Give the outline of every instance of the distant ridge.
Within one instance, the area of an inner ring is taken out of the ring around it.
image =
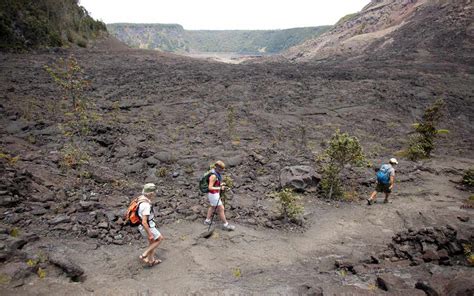
[[[122,41],[133,47],[148,49],[154,49],[172,52],[226,52],[249,53],[277,53],[303,42],[308,39],[316,37],[329,30],[331,26],[310,27],[279,30],[185,30],[180,24],[140,24],[116,23],[107,25],[108,31]]]
[[[283,56],[294,61],[307,61],[334,58],[378,58],[425,59],[435,59],[466,61],[473,62],[474,56],[474,3],[470,0],[372,0],[362,11],[342,18],[331,30],[320,36],[316,37],[288,50]]]

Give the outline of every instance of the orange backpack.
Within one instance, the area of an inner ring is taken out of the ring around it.
[[[139,205],[143,202],[148,202],[148,200],[142,196],[135,198],[131,201],[129,207],[128,205],[127,211],[125,215],[125,224],[127,224],[134,227],[141,225],[142,221],[138,214]]]

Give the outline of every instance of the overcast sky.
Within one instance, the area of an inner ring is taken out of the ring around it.
[[[88,10],[93,18],[101,20],[107,23],[125,22],[134,23],[171,23],[183,25],[184,28],[189,30],[206,29],[216,30],[223,29],[281,29],[334,24],[344,15],[360,11],[371,0],[235,0],[231,1],[223,0],[102,0],[80,0],[80,4]]]

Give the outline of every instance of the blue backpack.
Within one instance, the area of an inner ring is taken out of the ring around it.
[[[387,165],[382,165],[376,175],[377,179],[377,182],[381,184],[389,184],[390,182],[390,167]]]

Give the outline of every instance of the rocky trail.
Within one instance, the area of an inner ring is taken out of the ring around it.
[[[470,65],[441,60],[420,64],[394,60],[376,60],[363,62],[290,64],[280,62],[232,65],[191,59],[155,52],[129,49],[109,38],[91,49],[64,49],[17,54],[0,53],[0,118],[1,126],[0,283],[5,294],[35,295],[277,294],[348,295],[393,294],[423,295],[432,289],[439,295],[454,295],[455,289],[472,292],[472,272],[462,246],[473,244],[472,189],[460,185],[463,173],[473,165],[473,70]],[[397,170],[397,183],[392,203],[367,206],[364,199],[373,189],[373,168],[347,167],[344,174],[348,192],[358,193],[351,201],[329,201],[322,198],[315,186],[320,177],[320,168],[314,157],[326,148],[325,143],[337,127],[357,136],[374,168],[405,146],[412,125],[435,97],[446,100],[447,112],[440,124],[451,132],[440,140],[432,159],[419,162],[401,160]],[[58,126],[64,119],[61,95],[43,67],[71,54],[75,56],[92,84],[86,94],[93,99],[101,120],[93,123],[86,141],[90,158],[82,184],[77,171],[65,169],[61,162],[66,139]],[[141,267],[138,256],[145,243],[136,230],[121,225],[124,209],[146,181],[158,184],[157,222],[166,239],[157,251],[162,263],[152,268]],[[198,238],[207,228],[202,223],[208,203],[197,191],[197,181],[208,165],[217,159],[224,159],[235,183],[226,205],[228,218],[238,227],[233,233],[218,229],[210,239]],[[275,200],[270,197],[295,170],[305,182],[302,197],[305,213],[299,222],[284,223],[279,217]]]
[[[66,240],[45,238],[26,246],[24,251],[44,250],[65,255],[86,271],[86,279],[81,283],[71,282],[65,275],[55,279],[30,277],[15,291],[24,295],[63,294],[83,295],[92,294],[102,295],[207,294],[307,294],[323,290],[325,295],[365,295],[386,293],[377,286],[377,282],[385,282],[390,295],[403,292],[412,295],[425,295],[422,291],[414,288],[417,283],[427,281],[426,285],[445,295],[443,290],[453,279],[464,278],[463,285],[470,285],[465,279],[472,279],[472,268],[458,263],[464,255],[455,252],[447,254],[449,263],[442,265],[442,261],[424,259],[411,267],[410,261],[390,254],[388,246],[397,233],[412,229],[412,231],[451,227],[469,239],[474,227],[472,210],[461,208],[469,193],[460,190],[442,174],[417,171],[419,193],[413,193],[410,182],[398,184],[392,203],[383,205],[381,197],[377,203],[369,207],[364,203],[331,203],[320,200],[311,200],[311,206],[307,207],[308,222],[311,226],[303,233],[284,232],[245,225],[237,225],[237,231],[227,232],[218,228],[209,239],[199,238],[199,234],[207,230],[200,222],[179,221],[160,227],[166,238],[157,254],[164,262],[153,268],[143,267],[137,257],[144,245],[136,242],[125,245],[100,245],[93,239]],[[451,159],[462,165],[472,165],[471,161],[464,159]],[[348,269],[338,268],[335,263]]]

